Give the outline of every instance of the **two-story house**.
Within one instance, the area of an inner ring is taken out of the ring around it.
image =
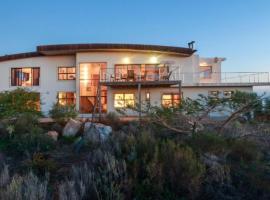
[[[0,91],[12,90],[18,87],[26,87],[32,90],[40,93],[41,105],[41,109],[46,115],[56,101],[62,104],[75,104],[78,111],[86,116],[94,112],[103,113],[113,112],[119,109],[133,106],[137,103],[142,104],[146,103],[155,106],[162,106],[169,107],[178,105],[183,97],[196,98],[199,94],[230,97],[233,91],[238,90],[250,92],[254,86],[269,84],[269,74],[261,72],[224,73],[221,69],[221,65],[225,58],[202,58],[194,52],[196,52],[190,44],[188,48],[178,47],[150,45],[124,44],[72,44],[68,45],[56,45],[38,46],[35,52],[1,56],[0,59]],[[127,111],[129,115],[137,115],[132,111]]]

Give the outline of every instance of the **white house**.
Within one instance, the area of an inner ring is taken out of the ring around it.
[[[41,110],[46,114],[57,100],[61,104],[76,104],[76,107],[81,114],[90,114],[94,112],[106,113],[116,111],[116,109],[132,106],[137,102],[144,103],[150,103],[157,106],[174,106],[180,103],[180,99],[184,97],[196,98],[198,94],[212,95],[217,96],[221,95],[229,97],[233,91],[238,90],[251,92],[254,86],[269,85],[269,74],[262,72],[252,72],[226,73],[221,71],[221,66],[225,58],[202,58],[197,54],[190,43],[189,48],[165,46],[128,44],[73,44],[69,45],[56,45],[38,46],[35,52],[1,56],[0,59],[0,91],[12,90],[18,87],[26,87],[32,90],[40,93],[41,103]],[[129,115],[136,115],[130,111]]]

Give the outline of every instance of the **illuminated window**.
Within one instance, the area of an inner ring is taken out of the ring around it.
[[[209,91],[209,96],[212,97],[218,97],[219,95],[219,91]]]
[[[235,91],[224,91],[223,93],[224,97],[228,98],[232,98],[231,97],[234,92]]]
[[[72,92],[58,92],[58,103],[62,105],[75,105],[76,101],[76,93]]]
[[[76,71],[75,67],[58,67],[58,80],[75,80],[76,76]]]
[[[31,68],[26,67],[24,68],[12,68],[11,71],[11,86],[22,86],[26,87],[33,86],[39,86],[40,73],[40,69],[39,67],[35,67]]]
[[[114,107],[117,108],[123,108],[134,107],[135,105],[135,101],[134,94],[115,94],[114,99]]]
[[[200,74],[201,78],[206,79],[208,79],[212,77],[212,66],[200,66]]]
[[[171,107],[175,107],[179,106],[180,102],[180,99],[179,94],[163,94],[162,97],[162,106],[167,108]]]

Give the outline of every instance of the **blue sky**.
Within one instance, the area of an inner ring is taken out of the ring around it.
[[[78,43],[139,43],[184,46],[191,40],[195,40],[198,52],[202,57],[219,56],[228,58],[224,64],[223,71],[270,71],[270,0],[159,0],[76,0],[48,0],[44,1],[34,0],[7,0],[0,2],[0,55],[29,51],[34,51],[37,45],[45,44]]]

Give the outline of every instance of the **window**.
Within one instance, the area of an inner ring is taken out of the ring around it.
[[[35,86],[39,86],[40,73],[40,69],[39,67],[27,68],[29,67],[25,67],[23,68],[12,68],[11,71],[11,86],[21,86],[26,87]]]
[[[73,92],[58,92],[58,103],[62,105],[75,105],[76,103],[76,94]]]
[[[201,78],[206,79],[208,79],[212,77],[212,66],[200,66],[200,72]]]
[[[105,78],[107,68],[107,64],[105,63],[100,62],[98,63],[81,63],[79,67],[80,73],[79,72],[80,78],[79,76],[80,82],[80,101],[79,105],[80,113],[98,113],[101,106],[101,112],[106,114],[107,110],[107,87],[105,86],[101,86],[101,94],[100,92],[101,98],[101,105],[97,102],[98,98],[97,99],[97,94],[99,81],[100,79]]]
[[[209,93],[208,93],[210,97],[218,97],[219,95],[219,91],[209,91]]]
[[[180,102],[180,99],[179,94],[163,94],[162,97],[162,106],[167,108],[171,107],[175,107],[179,106]]]
[[[231,98],[232,94],[234,94],[234,91],[224,91],[223,94],[225,98]]]
[[[75,67],[59,67],[58,70],[58,80],[75,80],[76,76],[76,71]]]
[[[114,99],[114,107],[117,108],[121,108],[134,107],[135,105],[135,101],[134,94],[115,94]]]

